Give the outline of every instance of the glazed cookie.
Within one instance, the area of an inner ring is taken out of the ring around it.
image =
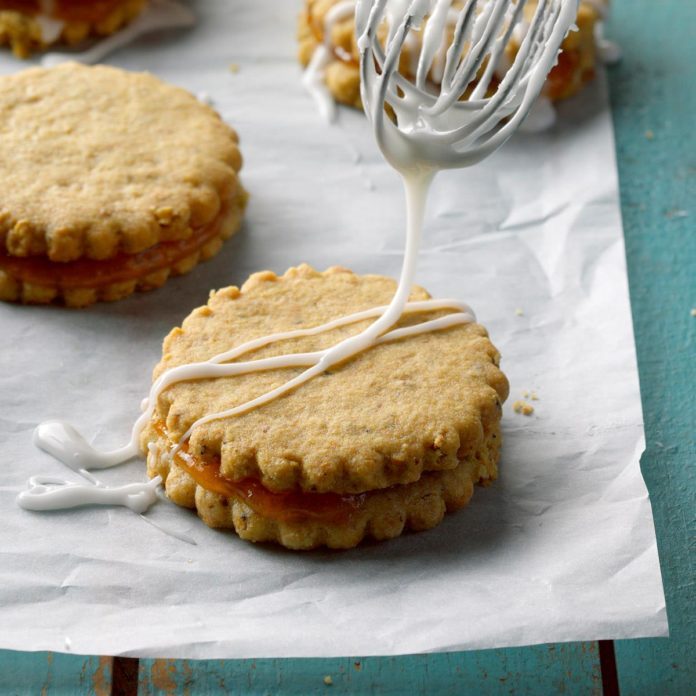
[[[223,241],[239,228],[247,197],[237,177],[242,164],[236,133],[221,120],[217,113],[184,90],[166,84],[151,75],[127,72],[105,66],[91,67],[69,63],[52,69],[36,68],[0,79],[0,240],[0,299],[28,303],[62,302],[69,306],[86,306],[98,300],[117,300],[134,292],[161,286],[169,275],[184,273],[219,251]]]
[[[499,357],[484,328],[472,322],[378,344],[267,404],[236,416],[210,421],[194,428],[189,440],[172,458],[171,451],[198,418],[222,411],[272,390],[301,372],[301,368],[271,369],[230,377],[179,382],[160,392],[150,423],[143,432],[140,445],[147,454],[149,477],[163,476],[168,496],[179,505],[195,509],[209,526],[234,529],[244,540],[276,542],[292,549],[355,547],[363,538],[385,539],[399,536],[404,529],[421,530],[436,526],[447,512],[466,505],[476,484],[495,480],[501,440],[500,429],[501,405],[508,394],[508,382],[498,367]],[[205,360],[252,339],[274,333],[318,326],[342,316],[389,303],[397,283],[382,276],[360,276],[336,267],[321,273],[302,265],[279,277],[270,272],[254,274],[241,288],[230,287],[212,294],[207,305],[196,310],[165,339],[162,360],[155,370],[155,379],[173,367]],[[369,319],[319,333],[286,339],[255,350],[247,359],[320,351],[366,328]],[[407,326],[448,314],[448,309],[405,314],[398,326]],[[412,301],[429,298],[423,289],[413,290]]]
[[[0,44],[8,44],[17,57],[26,58],[33,52],[42,51],[56,44],[72,46],[91,36],[106,36],[116,32],[138,15],[147,4],[146,0],[0,0]]]
[[[305,0],[305,5],[300,15],[298,28],[299,60],[304,67],[317,60],[317,51],[325,51],[322,69],[324,82],[337,102],[361,109],[359,61],[359,52],[356,44],[353,3],[342,0]],[[581,0],[576,23],[578,30],[569,34],[564,41],[558,63],[548,76],[544,96],[554,101],[571,96],[580,90],[584,84],[593,78],[597,59],[597,50],[595,40],[595,28],[605,9],[608,0]],[[412,45],[407,44],[402,51],[400,69],[403,74],[412,79],[418,57]],[[513,36],[506,50],[506,61],[513,61],[520,44]],[[536,3],[530,2],[524,7],[528,19],[533,15]],[[434,82],[438,81],[437,75],[430,75]]]

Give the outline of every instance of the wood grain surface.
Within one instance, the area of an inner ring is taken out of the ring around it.
[[[616,135],[631,296],[647,442],[641,465],[653,506],[671,635],[669,639],[616,642],[616,652],[621,692],[626,695],[696,693],[696,576],[693,565],[696,537],[696,318],[690,314],[696,303],[696,138],[693,131],[696,120],[696,0],[623,0],[616,3],[610,31],[624,47],[624,61],[611,72],[611,93]]]

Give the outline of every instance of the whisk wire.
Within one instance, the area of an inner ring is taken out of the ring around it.
[[[419,56],[416,74],[416,88],[425,91],[428,77],[438,53],[442,50],[442,45],[446,46],[445,39],[452,0],[438,0],[424,28],[423,47]],[[442,37],[439,42],[430,40],[431,36]]]
[[[459,14],[455,28],[452,42],[447,52],[445,67],[443,74],[443,84],[450,90],[454,79],[454,74],[459,63],[466,43],[470,40],[478,0],[468,0],[467,4]]]
[[[455,73],[453,83],[449,88],[448,101],[453,98],[455,102],[465,91],[478,74],[484,61],[491,51],[491,44],[499,33],[506,14],[507,7],[506,3],[488,3],[483,12],[476,20],[472,39],[473,45]]]
[[[496,71],[499,67],[504,51],[506,50],[515,29],[519,21],[525,6],[527,0],[520,0],[517,4],[512,6],[514,8],[512,13],[506,11],[507,19],[507,24],[503,33],[498,37],[492,50],[483,75],[482,75],[471,94],[469,99],[473,100],[485,97]]]
[[[484,104],[479,115],[460,127],[441,134],[443,137],[458,141],[468,137],[474,138],[487,132],[503,119],[509,116],[523,103],[530,74],[529,70],[534,66],[538,56],[534,50],[544,46],[542,33],[545,25],[541,20],[548,0],[540,0],[535,16],[511,67],[507,71],[494,94],[490,97],[483,100]],[[438,104],[429,111],[433,113],[442,113],[443,106],[448,109],[451,104]]]
[[[378,142],[386,155],[389,150],[392,160],[408,150],[418,150],[421,157],[439,166],[460,166],[477,161],[499,147],[514,131],[530,109],[557,57],[559,46],[576,17],[578,0],[539,0],[528,26],[523,20],[527,0],[466,0],[460,8],[452,8],[452,0],[382,0],[357,0],[356,25],[359,37],[363,101],[370,118],[377,124]],[[419,42],[421,47],[412,81],[399,71],[403,51],[412,51]],[[524,27],[524,35],[510,64],[505,66],[502,57],[517,27]],[[389,24],[385,44],[380,43],[380,31],[385,21]],[[452,16],[455,11],[457,16],[452,30]],[[436,68],[438,80],[432,79]]]

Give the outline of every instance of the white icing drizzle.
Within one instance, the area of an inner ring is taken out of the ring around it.
[[[42,424],[35,430],[33,438],[34,444],[52,455],[81,476],[87,482],[81,483],[50,476],[35,476],[29,479],[27,489],[19,494],[17,501],[22,508],[34,511],[60,510],[89,505],[115,505],[125,507],[142,514],[157,500],[156,492],[162,482],[159,476],[148,482],[128,484],[124,486],[107,486],[95,478],[87,469],[103,469],[122,462],[122,458],[113,454],[96,458],[92,456],[95,451],[73,427],[60,421],[51,421]]]
[[[613,65],[621,61],[623,54],[621,47],[615,42],[607,39],[604,34],[605,28],[605,22],[602,20],[595,25],[595,41],[599,57],[602,62],[607,65]]]
[[[609,10],[609,0],[583,0],[594,8],[599,18],[595,28],[595,39],[600,59],[606,64],[612,65],[620,61],[622,57],[622,49],[618,44],[605,38],[604,33],[605,27],[605,23]]]
[[[270,393],[221,413],[209,415],[195,423],[181,440],[181,444],[187,440],[193,428],[216,419],[230,417],[253,409],[276,398],[324,371],[347,355],[346,341],[330,349],[313,353],[283,355],[259,360],[229,363],[247,353],[280,341],[314,335],[385,315],[389,306],[381,306],[345,316],[315,327],[278,333],[252,340],[203,362],[182,365],[166,371],[153,383],[149,395],[141,404],[142,413],[134,425],[129,442],[120,448],[108,451],[97,451],[71,424],[58,420],[49,421],[39,424],[34,433],[34,444],[71,468],[107,469],[138,456],[140,436],[152,417],[159,394],[178,382],[219,377],[230,377],[255,371],[299,367],[312,368]],[[403,314],[448,309],[459,310],[454,313],[419,325],[393,330],[380,337],[381,325],[372,324],[370,329],[378,332],[375,342],[382,343],[430,330],[442,330],[454,324],[475,321],[474,313],[467,305],[456,300],[433,300],[408,303],[398,315],[396,321]],[[367,346],[371,339],[363,338],[363,343]]]
[[[91,505],[126,507],[139,514],[144,521],[166,534],[191,545],[196,545],[196,541],[187,535],[159,524],[148,518],[143,514],[157,501],[162,482],[161,476],[157,476],[148,482],[133,483],[122,486],[107,486],[92,475],[83,465],[101,469],[123,462],[118,456],[93,458],[95,451],[71,425],[58,421],[43,423],[34,433],[34,443],[60,460],[85,479],[88,483],[79,483],[55,477],[35,476],[29,479],[27,489],[18,495],[17,502],[22,508],[32,511],[55,511]],[[66,446],[67,442],[72,442],[72,449]]]
[[[600,58],[602,62],[608,65],[613,65],[621,61],[623,54],[622,48],[615,42],[607,39],[600,33],[603,29],[602,25],[598,25],[598,31],[597,46]]]
[[[332,123],[336,120],[337,114],[336,103],[325,82],[325,70],[331,60],[331,51],[323,45],[319,45],[315,50],[309,63],[303,74],[302,81],[305,88],[311,95],[315,101],[320,114],[327,122]]]
[[[484,158],[507,140],[525,116],[538,95],[572,17],[560,10],[558,19],[538,23],[538,33],[549,46],[537,46],[527,36],[510,71],[518,71],[512,79],[504,78],[501,88],[510,87],[502,104],[496,97],[459,102],[455,84],[461,69],[452,70],[451,55],[462,56],[461,46],[446,52],[441,95],[435,96],[406,83],[395,71],[399,49],[400,16],[412,0],[376,0],[376,4],[393,13],[386,59],[378,46],[370,43],[369,13],[375,4],[374,0],[358,0],[356,12],[361,62],[363,100],[382,153],[403,178],[407,208],[407,231],[404,258],[398,285],[390,304],[350,314],[314,327],[281,332],[251,340],[204,361],[175,367],[162,374],[153,384],[148,397],[141,405],[143,412],[132,429],[130,442],[116,450],[101,452],[92,447],[72,426],[59,420],[43,423],[35,430],[34,443],[87,478],[91,486],[82,486],[51,478],[33,478],[29,490],[19,496],[19,504],[32,509],[51,509],[92,503],[123,504],[133,509],[153,503],[159,481],[108,490],[87,473],[86,468],[108,468],[138,455],[141,432],[152,418],[159,394],[178,382],[240,375],[258,371],[303,367],[298,375],[265,394],[221,412],[208,414],[193,423],[167,456],[175,455],[190,437],[194,429],[214,420],[230,418],[260,407],[294,390],[337,364],[378,345],[475,321],[471,308],[454,299],[407,302],[414,282],[428,190],[439,169],[467,166]],[[374,318],[368,327],[324,350],[234,362],[247,353],[284,340],[315,335]],[[406,327],[394,328],[405,313],[431,312],[438,310],[454,310],[449,314]],[[486,22],[502,19],[491,11],[475,20],[471,44],[486,40]],[[425,32],[422,55],[433,57],[441,47],[441,37],[434,32]],[[413,0],[413,5],[421,11],[414,24],[417,28],[426,13],[447,0]],[[384,115],[385,100],[395,109],[397,124]],[[391,79],[401,79],[402,96],[394,90]],[[429,68],[420,59],[417,71],[421,77]],[[503,44],[501,40],[491,56],[495,59]],[[392,41],[396,41],[396,50],[390,50]],[[382,65],[378,74],[375,60]],[[457,118],[449,118],[453,109]]]
[[[176,0],[151,0],[140,15],[122,29],[110,36],[98,41],[85,50],[73,52],[53,52],[47,53],[42,57],[41,64],[48,67],[71,61],[75,61],[86,64],[94,64],[99,62],[112,52],[133,41],[141,35],[158,30],[180,28],[192,26],[196,20],[194,13],[186,6]]]
[[[302,81],[305,88],[313,97],[321,115],[327,122],[331,123],[335,121],[337,114],[335,101],[326,84],[325,70],[330,63],[332,58],[331,35],[334,26],[350,17],[355,12],[355,0],[340,0],[327,11],[324,20],[324,43],[317,46],[309,63],[303,74]]]
[[[20,506],[27,510],[38,511],[60,510],[90,505],[124,506],[138,513],[144,513],[157,499],[156,490],[162,482],[161,477],[156,477],[146,483],[134,483],[121,486],[103,486],[90,483],[75,483],[57,477],[35,476],[29,479],[28,489],[20,493],[17,500]]]

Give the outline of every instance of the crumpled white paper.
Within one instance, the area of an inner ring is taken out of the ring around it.
[[[638,465],[644,439],[627,285],[612,130],[605,87],[601,79],[562,108],[558,127],[544,136],[517,136],[503,150],[471,170],[443,173],[434,183],[418,280],[437,296],[457,296],[472,304],[500,350],[513,390],[504,415],[505,442],[499,480],[491,488],[477,490],[470,506],[431,531],[347,552],[296,553],[245,543],[232,534],[210,531],[192,514],[163,501],[150,511],[151,520],[196,539],[193,546],[164,534],[127,509],[91,509],[37,515],[17,508],[14,500],[31,474],[73,475],[31,444],[32,429],[43,419],[65,417],[103,447],[123,444],[147,389],[163,336],[207,297],[209,289],[242,282],[251,271],[270,268],[278,272],[305,260],[319,268],[341,263],[358,271],[398,275],[404,238],[404,209],[399,180],[379,156],[367,123],[359,113],[343,109],[336,128],[321,123],[311,98],[303,92],[294,58],[295,4],[270,0],[200,0],[198,25],[187,33],[142,40],[112,57],[112,63],[131,69],[147,69],[196,93],[206,92],[241,136],[246,163],[242,179],[253,195],[244,229],[216,258],[160,290],[82,311],[0,304],[0,440],[2,444],[0,475],[0,648],[73,652],[199,658],[394,654],[508,646],[546,642],[665,635],[667,626],[650,504]],[[97,475],[108,483],[145,479],[142,461]],[[514,414],[510,405],[526,391],[538,394],[533,417]],[[0,61],[1,71],[11,72],[17,65],[10,58]]]

